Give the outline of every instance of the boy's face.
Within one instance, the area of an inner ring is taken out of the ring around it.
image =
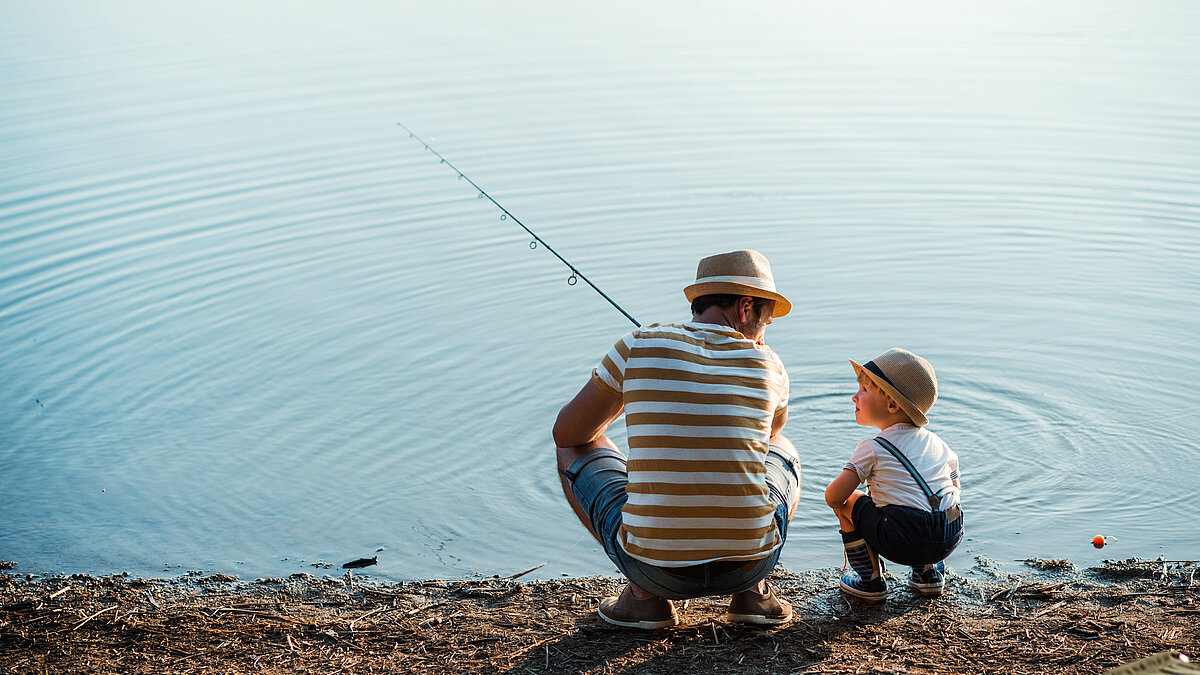
[[[855,404],[855,418],[858,425],[884,428],[891,423],[892,412],[889,408],[889,400],[886,395],[873,387],[867,386],[860,382],[858,391],[852,398]]]

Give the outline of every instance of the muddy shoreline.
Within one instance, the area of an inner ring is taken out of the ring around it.
[[[619,590],[620,578],[596,577],[540,581],[500,578],[381,583],[352,571],[343,576],[294,575],[287,579],[240,580],[229,575],[192,573],[173,580],[79,575],[34,579],[0,570],[0,672],[164,673],[240,672],[603,673],[613,672],[848,673],[1096,673],[1168,649],[1200,657],[1200,583],[1197,563],[1130,560],[1079,570],[1065,561],[1029,561],[1027,574],[1004,574],[982,581],[950,573],[945,596],[921,599],[895,579],[887,602],[870,606],[846,599],[835,587],[836,569],[774,573],[772,585],[795,605],[796,619],[785,626],[767,629],[728,623],[723,618],[725,598],[694,599],[681,609],[681,626],[654,632],[627,631],[604,624],[594,613],[599,600]]]

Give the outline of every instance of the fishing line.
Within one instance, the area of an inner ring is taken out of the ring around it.
[[[501,220],[510,219],[534,238],[530,243],[530,249],[536,249],[539,244],[543,246],[571,270],[572,274],[567,281],[568,285],[574,285],[581,279],[633,323],[637,327],[641,328],[641,324],[591,281],[571,263],[556,251],[537,234],[528,227],[483,189],[448,160],[401,122],[397,122],[398,126],[408,132],[410,137],[416,140],[448,166],[458,175],[458,180],[465,180],[478,191],[478,199],[486,198],[502,211]]]

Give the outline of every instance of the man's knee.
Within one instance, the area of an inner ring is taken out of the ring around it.
[[[775,471],[768,467],[768,482],[773,492],[777,494],[781,502],[787,505],[789,522],[800,499],[802,485],[801,466],[798,453],[790,440],[780,434],[770,439],[769,448],[769,453],[783,461],[768,458],[768,466],[782,467],[782,472]]]
[[[793,443],[785,436],[780,433],[770,439],[769,444],[771,449],[784,456],[799,462],[799,454]]]
[[[573,461],[582,454],[576,447],[570,448],[557,448],[557,468],[559,473],[563,474]]]
[[[558,472],[563,475],[568,468],[576,459],[600,448],[617,449],[616,445],[606,436],[601,436],[600,438],[590,443],[584,445],[568,447],[560,447],[556,449]]]

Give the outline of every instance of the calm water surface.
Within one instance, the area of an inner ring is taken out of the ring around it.
[[[558,494],[549,429],[555,414],[629,322],[583,284],[567,286],[569,271],[395,125],[408,124],[645,323],[689,318],[682,292],[702,255],[746,246],[764,251],[796,309],[766,334],[794,380],[789,434],[803,452],[805,489],[782,564],[800,570],[841,564],[836,522],[820,496],[866,430],[853,424],[851,357],[864,360],[899,344],[930,358],[943,390],[930,423],[961,455],[969,539],[949,561],[960,572],[1038,555],[1089,564],[1106,557],[1200,556],[1196,342],[1200,321],[1200,7],[1191,2],[938,3],[934,2],[605,3],[603,9],[549,3],[241,3],[9,3],[0,31],[0,552],[27,573],[232,571],[246,578],[277,576],[380,552],[373,576],[395,579],[508,574],[545,562],[542,577],[613,572]],[[1102,552],[1088,545],[1095,533],[1118,538]]]

